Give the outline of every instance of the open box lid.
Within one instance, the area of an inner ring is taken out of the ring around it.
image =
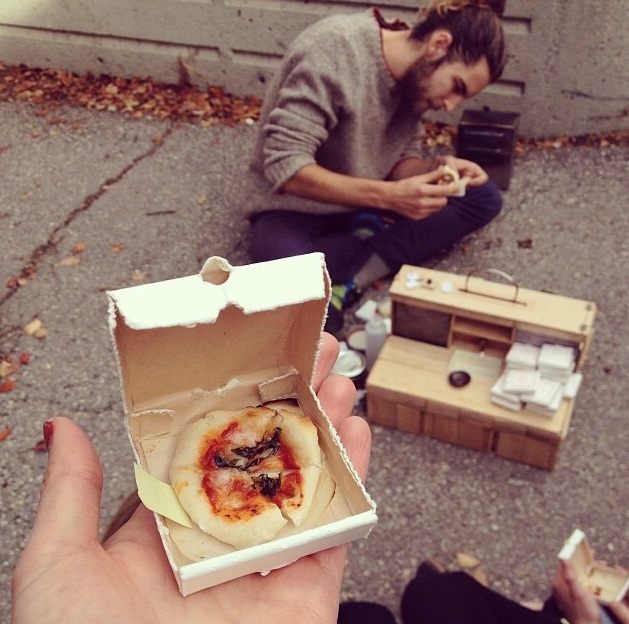
[[[579,529],[575,529],[558,554],[559,560],[571,561],[581,582],[596,595],[600,602],[605,603],[622,600],[629,588],[629,573],[618,568],[613,568],[595,559],[594,552],[590,546],[584,532]]]
[[[110,324],[116,343],[125,406],[128,410],[140,409],[157,396],[174,395],[196,387],[202,390],[213,390],[224,387],[245,372],[269,379],[296,372],[305,380],[312,380],[321,332],[329,298],[330,284],[322,253],[305,255],[255,264],[233,267],[224,258],[212,257],[207,261],[199,274],[110,292]]]

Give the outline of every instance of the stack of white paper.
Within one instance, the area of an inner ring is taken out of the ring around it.
[[[534,393],[540,382],[541,374],[539,370],[531,369],[507,369],[504,376],[504,380],[502,388],[505,392],[510,393],[523,394],[521,393],[529,394]]]
[[[526,368],[535,369],[537,366],[538,359],[540,352],[540,348],[529,344],[516,342],[511,347],[506,357],[507,368]]]
[[[574,372],[576,355],[573,348],[561,345],[551,344],[544,344],[541,348],[538,361],[538,367],[544,377],[551,378],[559,381],[566,382],[570,376]]]
[[[574,372],[576,365],[576,350],[568,346],[546,343],[540,347],[516,341],[511,347],[505,359],[506,365],[503,374],[493,386],[491,392],[491,401],[497,404],[515,410],[525,408],[538,413],[550,416],[559,408],[562,398],[575,399],[582,380],[582,375]]]
[[[522,402],[518,395],[504,391],[504,385],[506,373],[499,377],[497,381],[493,385],[491,389],[491,401],[494,403],[506,408],[516,411],[520,410],[522,407]]]
[[[573,373],[569,378],[565,385],[564,390],[564,397],[570,399],[576,398],[578,392],[582,381],[583,377],[581,373]]]
[[[538,386],[534,393],[526,398],[526,409],[548,416],[552,416],[559,407],[563,396],[563,388],[561,383],[550,379],[541,378]]]

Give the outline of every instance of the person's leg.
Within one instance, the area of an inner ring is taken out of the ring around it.
[[[485,225],[499,214],[502,204],[502,198],[500,192],[492,181],[480,187],[468,188],[465,197],[452,197],[441,211],[421,220],[400,219],[368,240],[373,249],[387,264],[394,273],[403,264],[420,265],[429,257],[450,246],[463,237]]]
[[[351,280],[368,259],[372,252],[370,247],[365,240],[353,235],[350,230],[351,214],[325,215],[315,215],[285,211],[276,211],[259,214],[252,223],[251,257],[254,262],[264,261],[320,251],[325,255],[327,268],[333,283],[337,284]]]
[[[376,603],[366,602],[344,602],[339,605],[339,610],[337,624],[396,624],[395,617],[387,607]]]
[[[418,574],[406,587],[402,596],[401,607],[402,620],[404,624],[438,623],[447,624],[559,624],[559,619],[542,612],[530,610],[482,585],[465,572]]]

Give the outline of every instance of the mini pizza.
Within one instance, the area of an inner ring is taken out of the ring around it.
[[[321,454],[316,427],[298,408],[279,407],[275,409],[262,406],[233,411],[214,411],[185,426],[179,435],[170,470],[171,484],[181,504],[195,524],[204,532],[238,549],[269,541],[290,521],[298,527],[308,514],[318,484],[321,467]]]
[[[450,184],[454,182],[459,182],[460,176],[457,170],[450,166],[446,164],[441,167],[441,177],[438,181],[438,185],[446,185]]]

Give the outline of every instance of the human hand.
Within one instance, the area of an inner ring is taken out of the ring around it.
[[[91,623],[141,624],[145,622],[174,624],[221,623],[254,620],[261,623],[335,623],[347,546],[341,546],[305,557],[266,576],[252,574],[196,593],[185,598],[180,595],[155,525],[153,515],[141,504],[130,520],[103,545],[99,544],[98,531],[102,475],[101,467],[93,446],[83,431],[69,419],[56,417],[49,449],[49,461],[33,530],[15,570],[12,588],[12,624],[66,624]],[[338,353],[338,343],[325,333],[314,382],[320,401],[338,431],[348,453],[361,477],[366,478],[371,440],[369,428],[363,418],[350,416],[356,393],[350,380],[340,376],[328,376]]]
[[[579,580],[572,560],[561,559],[552,586],[552,592],[563,613],[567,616],[571,624],[600,624],[600,608],[595,595],[586,588]]]
[[[438,184],[443,175],[442,166],[427,173],[404,178],[388,182],[390,192],[385,207],[405,217],[415,220],[421,220],[440,210],[446,205],[449,196],[456,194],[459,189],[457,183]]]
[[[616,618],[620,624],[629,624],[629,608],[626,603],[615,602],[608,605],[609,610]]]
[[[488,174],[478,164],[468,160],[457,158],[453,156],[444,156],[444,163],[456,170],[462,179],[467,179],[467,185],[473,187],[480,186],[488,181]]]

